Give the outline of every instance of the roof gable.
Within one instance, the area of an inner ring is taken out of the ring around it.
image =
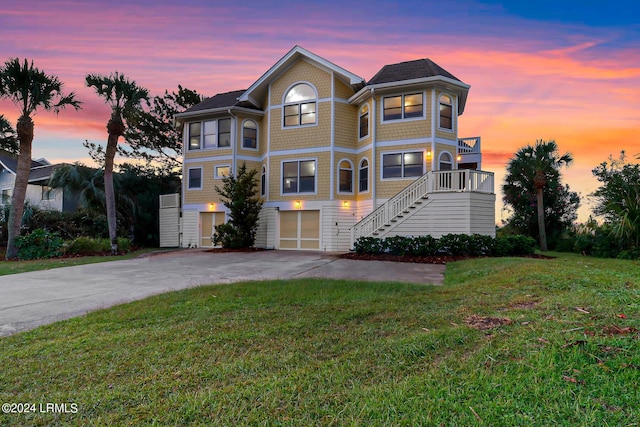
[[[239,101],[249,102],[258,107],[262,107],[259,100],[263,99],[269,85],[275,79],[285,70],[302,58],[328,69],[339,76],[343,80],[354,86],[360,86],[364,85],[365,80],[343,68],[338,66],[327,60],[299,46],[295,46],[263,75],[254,83],[240,96]]]

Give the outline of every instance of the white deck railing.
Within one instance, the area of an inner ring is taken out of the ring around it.
[[[458,154],[481,153],[481,137],[470,137],[466,138],[458,138]]]
[[[395,220],[401,217],[422,200],[428,198],[428,194],[439,192],[472,192],[493,193],[493,173],[473,170],[456,170],[452,171],[446,171],[430,172],[420,177],[365,217],[351,228],[352,243],[360,237],[370,236],[390,225]]]

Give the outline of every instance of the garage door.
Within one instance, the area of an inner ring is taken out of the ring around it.
[[[200,247],[209,247],[213,246],[212,240],[211,238],[213,234],[214,230],[214,226],[224,223],[225,215],[223,212],[200,212]]]
[[[306,249],[315,250],[320,249],[320,211],[280,211],[280,237],[279,242],[280,249]]]

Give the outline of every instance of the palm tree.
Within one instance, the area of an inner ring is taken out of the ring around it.
[[[62,94],[63,85],[56,76],[48,75],[33,66],[33,61],[29,64],[26,58],[22,65],[17,57],[8,60],[0,70],[0,98],[8,98],[19,108],[20,112],[16,128],[19,145],[19,155],[8,225],[8,240],[6,258],[11,259],[17,257],[17,249],[14,238],[19,237],[26,193],[31,167],[32,144],[34,135],[34,123],[31,116],[35,114],[39,108],[57,113],[69,105],[78,111],[80,104],[73,92],[67,95]]]
[[[12,127],[9,121],[2,115],[0,115],[0,149],[17,156],[19,153],[19,147],[16,132]]]
[[[116,254],[118,250],[117,241],[115,196],[113,182],[113,169],[118,140],[126,130],[125,121],[129,121],[141,108],[141,101],[148,101],[148,90],[139,86],[133,81],[126,79],[123,74],[116,72],[108,76],[90,74],[86,76],[86,85],[95,89],[96,93],[111,107],[112,113],[107,125],[108,138],[105,152],[104,173],[104,183],[107,217],[112,253]]]
[[[572,156],[568,153],[559,156],[558,147],[555,141],[549,141],[537,140],[535,145],[527,145],[516,152],[515,157],[511,159],[507,167],[508,171],[519,171],[520,174],[527,177],[530,183],[532,181],[536,196],[538,230],[540,247],[542,251],[547,251],[547,240],[545,224],[545,209],[543,197],[543,191],[549,182],[557,180],[559,176],[559,169],[563,166],[569,166],[573,160]]]

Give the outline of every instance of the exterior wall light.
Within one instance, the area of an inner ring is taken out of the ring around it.
[[[298,200],[297,199],[294,203],[295,210],[296,209],[301,209],[302,205],[302,202]]]
[[[344,208],[348,208],[349,206],[349,201],[347,200],[343,200],[342,205]]]
[[[216,204],[212,202],[211,201],[208,205],[209,212],[210,211],[214,211],[216,206]]]

